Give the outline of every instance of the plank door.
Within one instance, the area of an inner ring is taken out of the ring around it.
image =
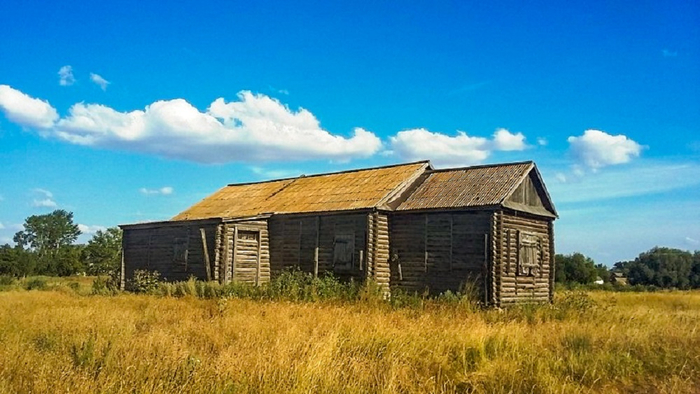
[[[259,284],[260,260],[260,231],[238,229],[234,246],[235,254],[233,268],[233,281]]]

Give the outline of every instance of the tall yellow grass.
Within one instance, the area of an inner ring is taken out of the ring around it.
[[[59,288],[53,291],[15,290],[0,293],[0,392],[143,393],[233,392],[361,393],[455,392],[520,393],[633,392],[700,393],[700,292],[640,293],[591,292],[586,295],[559,295],[555,306],[515,308],[503,311],[475,310],[461,304],[429,303],[422,308],[393,309],[382,303],[302,303],[220,299],[173,298],[141,295],[87,296]]]

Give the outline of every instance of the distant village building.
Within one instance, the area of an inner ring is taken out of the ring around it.
[[[187,280],[190,276],[224,283],[236,281],[258,284],[267,282],[287,268],[294,267],[315,275],[330,272],[341,278],[360,280],[371,279],[384,288],[436,293],[471,288],[486,303],[498,306],[519,302],[547,301],[553,298],[554,242],[553,221],[558,216],[534,162],[523,162],[436,170],[426,161],[405,164],[259,182],[228,185],[167,221],[123,225],[124,274],[127,279],[132,278],[135,270],[157,271],[168,280]]]
[[[611,283],[619,285],[624,286],[628,285],[628,282],[627,277],[625,277],[624,273],[616,271],[615,271],[611,273],[611,277],[610,279]]]

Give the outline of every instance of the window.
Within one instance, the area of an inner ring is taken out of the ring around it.
[[[518,234],[518,275],[523,276],[537,276],[541,267],[541,243],[539,237],[535,234],[519,231]]]
[[[334,264],[334,271],[349,271],[353,268],[354,252],[354,234],[350,233],[343,234],[336,234],[334,242],[334,256],[333,260]]]
[[[188,238],[174,238],[173,255],[173,263],[183,265],[187,268],[188,248]]]

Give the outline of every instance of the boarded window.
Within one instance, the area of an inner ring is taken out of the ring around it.
[[[354,233],[346,233],[344,234],[336,234],[334,242],[334,271],[349,271],[353,268],[354,250]]]
[[[188,238],[175,238],[173,248],[173,262],[176,264],[187,266],[188,250]]]
[[[541,245],[539,237],[535,234],[519,231],[518,234],[518,275],[525,276],[534,276],[538,275],[541,265]]]

